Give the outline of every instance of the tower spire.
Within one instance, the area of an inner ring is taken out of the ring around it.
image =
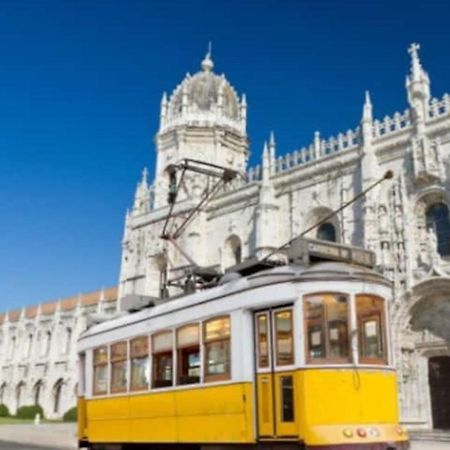
[[[201,64],[202,69],[206,72],[210,72],[214,68],[214,64],[212,60],[212,47],[211,40],[208,45],[208,50]]]
[[[263,148],[262,161],[262,175],[263,181],[264,181],[268,180],[269,176],[271,161],[270,163],[269,148],[266,141],[265,140]]]
[[[420,124],[426,121],[431,97],[430,90],[430,81],[428,75],[422,66],[418,52],[420,48],[420,45],[416,43],[412,43],[408,49],[411,59],[410,73],[406,78],[406,85],[408,97],[408,101],[413,110],[416,126],[421,127]]]
[[[365,122],[372,122],[373,118],[372,111],[373,109],[369,91],[367,89],[365,92],[365,102],[363,108],[363,114],[362,121]]]
[[[423,71],[420,60],[418,52],[420,49],[420,44],[414,43],[412,43],[408,49],[408,53],[410,54],[411,58],[411,81],[419,81],[421,75]]]
[[[273,171],[275,170],[276,152],[276,143],[274,133],[272,130],[270,133],[269,142],[269,146],[270,162],[271,170]]]
[[[150,208],[150,188],[148,184],[148,171],[146,167],[143,168],[141,180],[138,182],[135,195],[133,209],[131,214],[136,215],[149,212]]]

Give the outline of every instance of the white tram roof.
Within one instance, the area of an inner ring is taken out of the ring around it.
[[[390,282],[379,273],[372,269],[363,266],[340,262],[320,262],[309,266],[297,265],[285,265],[263,270],[247,276],[235,274],[230,281],[221,283],[214,287],[193,293],[173,298],[169,298],[154,306],[146,308],[136,312],[112,319],[92,326],[80,336],[80,340],[87,338],[92,335],[97,335],[114,329],[119,328],[157,316],[165,315],[178,310],[226,297],[253,289],[278,283],[322,281],[341,281],[350,282],[355,281],[380,284],[390,287]]]

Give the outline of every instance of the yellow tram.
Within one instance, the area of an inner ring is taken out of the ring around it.
[[[154,306],[93,326],[82,335],[79,340],[80,372],[79,419],[78,429],[80,446],[93,449],[176,448],[211,450],[228,447],[238,449],[254,447],[336,450],[381,450],[409,448],[407,433],[398,423],[397,384],[389,331],[388,304],[391,298],[391,287],[383,277],[371,268],[374,256],[369,252],[335,244],[302,239],[301,252],[286,264],[270,266],[245,264],[228,275],[215,287],[158,302]]]

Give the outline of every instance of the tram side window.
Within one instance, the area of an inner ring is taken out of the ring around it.
[[[385,348],[385,323],[384,319],[385,315],[384,299],[375,296],[365,295],[356,295],[356,301],[357,321],[358,325],[359,357],[361,363],[384,364],[388,361]]]
[[[144,390],[148,389],[149,383],[149,367],[148,344],[148,337],[145,336],[135,338],[130,341],[130,352],[131,372],[130,389],[133,391]]]
[[[191,325],[183,326],[177,330],[177,357],[178,375],[177,384],[191,384],[200,382],[200,343],[199,324],[193,324]]]
[[[275,313],[276,348],[276,363],[278,366],[294,364],[293,326],[292,311],[290,308],[289,310],[282,310]]]
[[[128,358],[127,351],[127,341],[123,341],[111,345],[111,392],[114,393],[125,392],[127,389],[127,362]]]
[[[102,395],[107,393],[108,381],[108,350],[106,346],[100,347],[94,350],[93,354],[94,378],[94,395]]]
[[[172,331],[168,331],[166,332],[162,332],[154,335],[152,339],[153,363],[153,387],[156,388],[168,387],[173,385],[173,340]]]
[[[230,317],[221,317],[204,322],[204,344],[205,366],[205,381],[225,380],[230,378]]]
[[[307,358],[309,362],[318,363],[333,363],[346,362],[350,361],[350,352],[348,327],[349,315],[349,299],[347,295],[341,294],[313,294],[305,297],[305,329],[307,333]]]

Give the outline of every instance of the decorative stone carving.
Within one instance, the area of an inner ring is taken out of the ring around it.
[[[413,137],[411,144],[411,148],[414,173],[416,182],[420,184],[430,183],[437,181],[441,181],[443,171],[443,167],[439,140],[429,141],[428,137],[422,136],[424,137]]]

